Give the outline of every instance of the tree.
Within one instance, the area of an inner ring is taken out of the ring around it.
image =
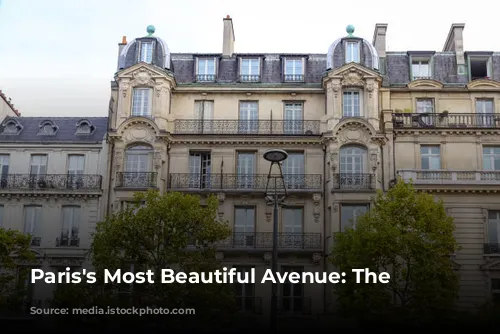
[[[6,311],[19,309],[25,293],[24,287],[19,289],[18,278],[22,280],[27,274],[28,269],[20,270],[24,267],[19,267],[19,263],[28,263],[34,260],[34,254],[30,250],[31,240],[31,236],[27,235],[15,230],[7,230],[0,227],[0,311]]]
[[[419,320],[431,319],[433,315],[443,317],[445,312],[453,310],[458,293],[458,278],[454,271],[451,255],[458,249],[453,235],[454,227],[453,219],[447,215],[442,201],[436,201],[432,195],[416,191],[411,183],[400,181],[386,193],[379,192],[370,211],[356,220],[355,228],[336,234],[330,261],[340,272],[352,273],[352,269],[366,268],[374,272],[387,272],[391,275],[390,284],[356,284],[352,277],[344,284],[335,285],[341,310],[351,315],[365,316],[383,313],[390,314],[401,313]]]
[[[141,271],[152,270],[155,274],[153,284],[115,284],[110,292],[111,284],[101,285],[95,284],[86,286],[82,292],[83,285],[66,287],[58,292],[57,299],[58,303],[75,307],[83,302],[99,304],[89,296],[99,296],[99,300],[107,306],[130,304],[137,307],[141,305],[148,306],[154,305],[169,308],[195,308],[197,314],[210,315],[212,310],[225,310],[233,306],[232,287],[222,284],[195,284],[161,283],[161,271],[168,268],[187,273],[192,272],[211,272],[222,267],[215,257],[216,243],[230,236],[230,229],[226,223],[218,220],[217,215],[219,203],[215,196],[210,196],[202,206],[198,196],[171,192],[161,195],[156,191],[135,194],[135,201],[134,205],[113,214],[97,224],[89,255],[98,275],[106,269],[113,273],[119,269],[123,271]],[[117,291],[119,297],[111,302],[108,294]],[[70,296],[81,295],[79,301],[64,298]],[[170,325],[178,319],[169,318]],[[65,289],[67,293],[61,293]]]

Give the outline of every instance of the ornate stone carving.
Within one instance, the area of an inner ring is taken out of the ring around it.
[[[120,83],[120,90],[124,98],[127,96],[127,93],[130,87],[129,82],[125,81],[124,81]]]
[[[334,93],[334,97],[337,98],[338,96],[339,91],[341,90],[341,86],[339,84],[335,83],[333,84],[332,85],[332,89]]]
[[[272,254],[268,252],[266,252],[263,257],[264,261],[266,264],[270,264],[272,260]]]
[[[377,169],[378,163],[378,151],[374,149],[373,149],[371,150],[370,151],[370,164],[373,171],[374,171]]]
[[[218,214],[219,218],[222,222],[224,214],[224,210],[223,205],[226,198],[226,194],[224,193],[218,193],[217,195],[219,203]]]
[[[156,169],[157,169],[161,168],[162,164],[165,160],[165,154],[163,150],[156,149],[154,153],[154,165]]]
[[[313,215],[315,223],[319,223],[320,213],[321,212],[320,205],[320,201],[322,197],[320,193],[317,193],[313,194],[313,200],[314,206],[313,211]]]
[[[115,152],[114,161],[115,167],[118,172],[120,170],[123,163],[124,154],[123,150],[116,150]]]
[[[366,86],[366,90],[367,90],[369,94],[369,98],[372,98],[374,88],[374,84],[372,83],[368,83]]]
[[[362,73],[356,69],[353,68],[348,71],[347,71],[343,74],[342,85],[342,86],[353,87],[351,86],[363,87],[365,84]]]
[[[166,84],[162,83],[157,83],[155,87],[155,92],[156,90],[157,97],[159,97],[163,94],[169,92],[169,88]]]
[[[265,210],[266,220],[267,222],[271,222],[273,213],[273,209],[272,207],[268,205]]]
[[[140,123],[136,124],[126,130],[124,136],[125,141],[129,143],[138,141],[145,142],[152,144],[154,142],[155,138],[155,137],[151,130],[143,124]]]
[[[320,262],[322,258],[322,255],[319,253],[313,253],[312,258],[312,262],[314,265],[318,265]]]
[[[332,169],[333,172],[335,173],[335,172],[338,167],[338,152],[332,152],[330,155],[330,165]]]
[[[152,79],[153,73],[145,68],[141,68],[131,74],[134,78],[134,84],[137,85],[143,85],[154,86],[155,82],[153,78]]]
[[[56,257],[57,258],[49,258],[48,262],[50,266],[59,267],[73,267],[78,266],[78,267],[82,266],[83,262],[83,258],[65,257],[60,258]]]
[[[339,208],[339,206],[336,202],[333,206],[333,210],[334,212],[338,212]]]
[[[216,252],[215,256],[216,260],[216,261],[221,262],[224,260],[224,254],[221,252]]]
[[[346,125],[342,130],[339,135],[338,139],[341,144],[352,143],[359,143],[367,146],[368,141],[368,137],[366,132],[362,125],[358,123],[353,122]]]

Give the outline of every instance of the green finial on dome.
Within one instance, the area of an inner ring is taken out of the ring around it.
[[[149,25],[148,24],[147,29],[148,36],[152,36],[155,32],[155,27],[153,25]]]
[[[353,37],[353,34],[355,30],[355,27],[353,25],[349,24],[346,28],[346,32],[348,33],[348,37]]]

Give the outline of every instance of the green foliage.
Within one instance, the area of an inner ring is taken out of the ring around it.
[[[34,254],[30,251],[31,237],[15,230],[8,230],[0,228],[0,311],[8,310],[12,311],[20,306],[25,290],[19,288],[17,283],[18,279],[23,280],[27,274],[27,269],[21,270],[23,268],[18,267],[18,263],[28,263],[34,260]]]
[[[137,307],[141,305],[174,308],[184,307],[195,308],[197,313],[210,314],[209,310],[233,308],[232,287],[221,284],[161,284],[161,270],[168,268],[184,272],[209,272],[221,268],[215,257],[216,243],[230,236],[231,231],[227,223],[219,221],[217,217],[219,202],[215,196],[208,197],[202,206],[198,196],[169,192],[162,195],[155,191],[135,194],[135,204],[110,216],[105,220],[97,224],[90,252],[92,262],[98,275],[104,273],[104,269],[114,272],[115,270],[130,271],[133,264],[133,271],[153,270],[155,283],[136,284],[132,285],[122,284],[113,286],[109,283],[105,285],[94,284],[80,285],[55,292],[55,305],[69,305],[66,307],[75,307],[91,301],[91,305],[120,306],[132,305]]]
[[[341,310],[350,315],[372,315],[378,318],[384,314],[413,317],[421,319],[435,315],[443,316],[445,312],[453,309],[458,293],[458,278],[454,271],[451,256],[458,248],[453,235],[454,227],[453,219],[448,216],[442,202],[436,201],[432,195],[415,191],[412,185],[400,181],[386,193],[379,192],[370,211],[357,219],[355,228],[336,235],[330,261],[338,270],[349,273],[356,268],[367,268],[374,272],[388,272],[391,276],[390,284],[356,284],[352,278],[345,284],[339,284],[335,286]]]

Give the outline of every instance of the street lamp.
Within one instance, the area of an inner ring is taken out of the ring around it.
[[[286,191],[286,187],[282,171],[281,162],[287,159],[288,155],[286,151],[278,149],[272,149],[265,152],[263,156],[265,160],[271,162],[266,185],[266,204],[274,204],[272,255],[272,270],[275,277],[277,273],[278,249],[278,205],[282,203],[287,194]],[[273,333],[277,333],[277,308],[278,304],[277,295],[277,283],[273,283],[272,288],[271,311],[271,330]],[[279,196],[277,179],[282,179],[283,193]],[[273,165],[277,165],[279,173],[277,174],[272,174]],[[274,190],[270,194],[270,181],[274,179]]]

